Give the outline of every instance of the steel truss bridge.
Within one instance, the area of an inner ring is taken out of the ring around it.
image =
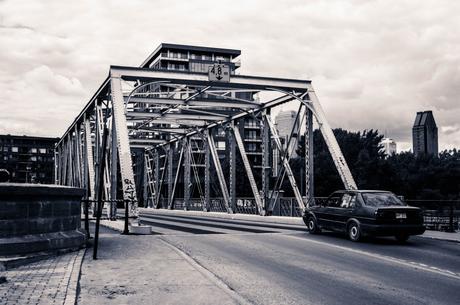
[[[108,76],[56,145],[56,184],[80,187],[87,189],[87,199],[96,200],[96,190],[103,187],[103,200],[115,202],[122,200],[129,201],[130,216],[137,217],[139,200],[146,207],[161,208],[201,209],[205,211],[224,211],[231,213],[251,211],[261,215],[271,215],[283,180],[288,179],[297,207],[302,211],[313,201],[313,117],[317,122],[345,188],[355,189],[356,185],[310,81],[238,75],[232,75],[228,82],[210,81],[207,74],[116,66],[111,66]],[[271,117],[271,109],[286,103],[296,103],[299,108],[293,129],[286,142],[282,142]],[[305,134],[304,179],[303,195],[293,174],[289,160],[300,132]],[[237,182],[240,178],[248,182],[253,196],[244,200],[250,204],[242,206]],[[252,141],[257,144],[250,147],[243,133],[250,128],[255,130]],[[110,217],[116,217],[116,204],[110,204],[107,208]],[[237,177],[237,165],[242,167],[246,177]],[[102,184],[97,183],[100,172],[103,177]],[[272,157],[275,153],[280,157],[276,160]]]

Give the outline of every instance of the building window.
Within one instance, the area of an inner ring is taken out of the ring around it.
[[[31,156],[30,159],[32,161],[37,161],[37,157],[35,156]]]
[[[4,152],[8,152],[8,150],[9,152],[8,147],[4,147],[3,150]]]
[[[217,147],[215,147],[219,150],[224,150],[226,149],[226,145],[225,141],[218,141],[216,144]]]
[[[257,147],[255,143],[249,143],[247,146],[247,150],[251,152],[253,152],[257,150]]]
[[[41,154],[46,154],[46,148],[40,148],[39,151]]]
[[[246,131],[246,138],[249,139],[255,139],[257,138],[257,134],[256,130],[248,130],[250,131]]]
[[[12,152],[16,152],[17,154],[18,150],[18,147],[12,147],[11,150]]]
[[[31,148],[30,151],[32,153],[37,153],[37,148]]]

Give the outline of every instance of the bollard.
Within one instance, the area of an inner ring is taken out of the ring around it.
[[[85,219],[84,223],[87,239],[89,239],[91,238],[90,234],[89,225],[89,200],[85,200],[84,203],[84,207]]]
[[[125,212],[124,225],[124,229],[122,234],[128,235],[129,233],[129,224],[128,220],[129,214],[129,201],[127,200],[125,200]]]

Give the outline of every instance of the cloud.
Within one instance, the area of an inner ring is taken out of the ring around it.
[[[321,0],[306,2],[302,0],[278,1],[166,1],[116,0],[100,2],[86,0],[69,2],[12,0],[0,2],[0,44],[5,47],[0,48],[0,89],[6,93],[0,100],[0,132],[18,133],[24,130],[57,136],[61,135],[105,77],[111,64],[137,66],[160,42],[168,42],[236,48],[242,49],[242,74],[249,74],[311,79],[332,126],[354,130],[379,129],[404,145],[411,142],[411,128],[417,111],[432,109],[439,128],[440,148],[460,147],[460,136],[448,126],[456,126],[460,114],[460,37],[455,29],[460,28],[458,14],[460,2],[439,0],[415,1],[403,0],[399,1]]]

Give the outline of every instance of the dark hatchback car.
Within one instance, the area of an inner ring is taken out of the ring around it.
[[[364,236],[394,236],[398,241],[402,242],[406,241],[412,235],[416,235],[423,234],[425,230],[423,223],[423,214],[421,209],[409,206],[392,193],[387,191],[361,190],[355,190],[351,191],[338,191],[329,196],[322,204],[311,206],[306,211],[303,219],[310,233],[318,233],[323,229],[347,233],[349,237],[352,241],[358,241]]]

